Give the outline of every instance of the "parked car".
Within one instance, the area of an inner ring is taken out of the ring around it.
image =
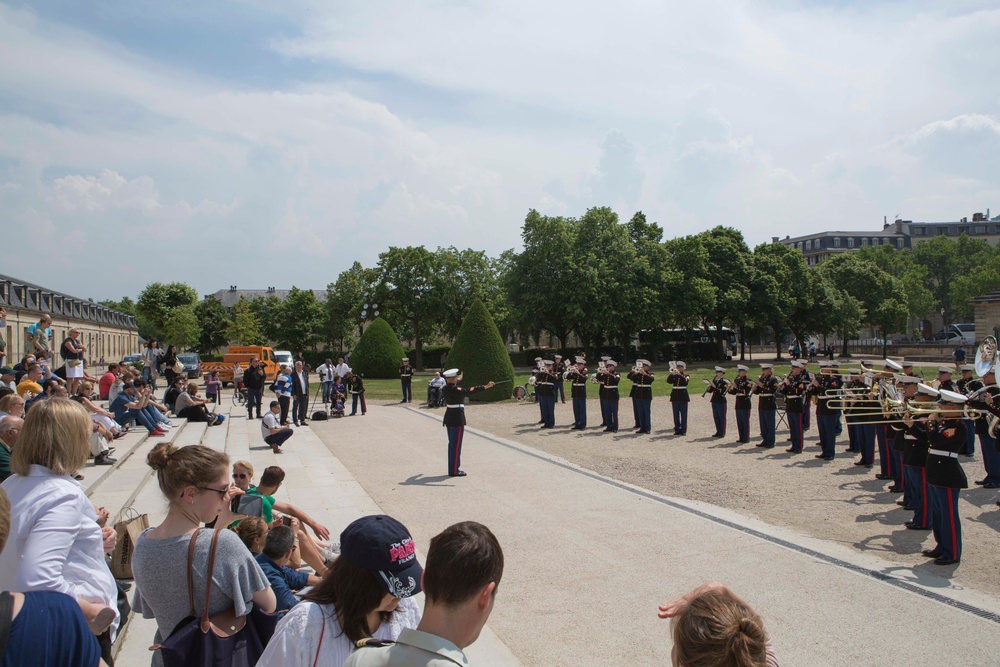
[[[123,364],[132,364],[137,361],[141,361],[143,357],[139,354],[134,354],[130,355],[126,355],[121,362]]]
[[[956,345],[973,345],[975,341],[975,324],[951,324],[947,329],[943,329],[933,336],[932,342],[936,344]]]
[[[190,352],[188,353],[182,353],[177,355],[178,359],[184,366],[184,371],[187,378],[197,378],[201,376],[201,367],[200,358],[197,353]]]
[[[292,353],[290,351],[274,350],[274,356],[279,366],[284,365],[294,368],[294,361]]]

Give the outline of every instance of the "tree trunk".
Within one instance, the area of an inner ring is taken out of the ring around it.
[[[782,342],[781,337],[777,329],[772,328],[775,338],[776,352],[776,360],[780,361],[782,358]]]
[[[417,319],[413,320],[414,330],[414,343],[415,351],[414,368],[418,370],[424,370],[423,365],[422,352],[423,342],[420,330],[420,323]]]
[[[741,325],[739,328],[739,335],[740,357],[740,361],[745,361],[745,350],[746,346],[745,339],[745,327]]]

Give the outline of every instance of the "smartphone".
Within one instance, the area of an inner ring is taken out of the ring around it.
[[[230,508],[232,513],[241,515],[252,516],[263,516],[263,497],[255,495],[241,494],[232,499]]]

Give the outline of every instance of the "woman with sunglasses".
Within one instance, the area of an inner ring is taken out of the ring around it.
[[[243,493],[229,482],[229,458],[223,453],[198,444],[180,448],[162,441],[147,455],[147,464],[156,471],[159,486],[169,503],[168,515],[159,525],[143,532],[136,542],[132,564],[136,590],[132,605],[134,610],[158,621],[154,643],[161,643],[189,613],[188,588],[176,584],[187,580],[187,557],[192,534],[205,523],[218,519],[218,525],[225,526],[244,517],[230,512],[230,499]],[[254,604],[268,612],[275,611],[276,599],[263,572],[234,531],[220,530],[212,579],[208,614],[212,616],[232,608],[238,617],[247,615]],[[206,577],[212,535],[200,535],[195,544],[193,563],[193,595],[196,614],[202,614],[206,590]],[[160,654],[154,651],[152,665],[156,667],[163,665]]]

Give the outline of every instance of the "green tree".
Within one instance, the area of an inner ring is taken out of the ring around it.
[[[477,299],[473,302],[448,355],[448,365],[460,369],[463,374],[463,386],[467,387],[483,385],[490,381],[500,383],[491,389],[471,395],[470,400],[489,402],[508,399],[512,395],[514,376],[514,369],[499,331],[482,301]]]
[[[679,277],[672,289],[666,294],[665,305],[669,320],[663,323],[688,330],[693,330],[701,327],[703,314],[714,307],[716,296],[716,288],[708,278],[709,266],[709,255],[699,235],[672,238],[665,245],[669,255],[669,262]],[[690,346],[686,352],[690,355]]]
[[[708,256],[708,263],[705,277],[714,287],[715,298],[711,302],[705,301],[701,319],[706,335],[710,335],[710,326],[714,326],[719,359],[725,359],[725,348],[723,344],[723,326],[728,323],[738,327],[748,315],[748,305],[750,301],[751,255],[741,233],[733,228],[718,226],[700,235]]]
[[[845,292],[841,292],[836,296],[830,318],[837,334],[842,339],[842,355],[848,355],[848,340],[859,335],[861,325],[865,320],[867,315],[861,301]],[[905,326],[905,315],[902,327]]]
[[[239,301],[234,306],[230,315],[230,321],[226,333],[227,340],[231,343],[238,345],[262,345],[264,340],[260,330],[260,324],[249,303],[245,298],[241,297]]]
[[[378,269],[379,280],[377,294],[379,302],[390,316],[394,316],[409,327],[415,347],[414,366],[419,369],[423,369],[423,347],[425,339],[441,321],[441,308],[433,293],[435,281],[435,255],[422,246],[404,248],[391,247],[379,256]]]
[[[281,322],[276,339],[279,345],[295,353],[299,353],[308,349],[314,350],[322,337],[321,331],[325,320],[325,311],[312,290],[304,290],[293,286],[282,303],[281,308]]]
[[[198,345],[200,337],[200,329],[194,306],[187,304],[172,307],[168,312],[162,331],[162,337],[165,344],[173,344],[180,350],[186,350],[191,349]]]
[[[752,270],[748,272],[751,277],[748,283],[750,287],[750,295],[748,303],[753,321],[768,328],[772,334],[775,341],[777,359],[781,358],[783,342],[791,330],[790,320],[801,291],[801,283],[793,285],[797,272],[800,267],[795,256],[805,264],[801,252],[782,244],[767,243],[759,245],[754,249],[751,260]]]
[[[136,305],[130,297],[126,296],[119,301],[109,300],[105,300],[98,302],[101,304],[125,314],[135,316],[136,314]]]
[[[227,331],[230,325],[229,313],[219,299],[214,296],[210,295],[197,304],[194,308],[200,330],[198,346],[198,351],[205,354],[213,353],[219,348],[228,344]]]
[[[153,337],[165,338],[166,334],[166,323],[173,309],[182,306],[194,306],[198,300],[197,292],[187,284],[177,282],[165,284],[158,282],[148,284],[140,295],[135,308],[140,335],[146,338]]]
[[[382,317],[376,317],[369,325],[362,335],[350,357],[350,363],[355,372],[360,373],[365,377],[376,378],[393,378],[398,377],[398,371],[404,352],[399,340],[387,322]]]
[[[625,226],[635,256],[627,270],[619,267],[619,278],[620,294],[614,299],[608,312],[609,338],[613,340],[623,349],[627,349],[638,332],[643,329],[658,329],[671,319],[668,309],[669,297],[677,288],[682,276],[670,266],[670,253],[662,242],[663,230],[658,224],[648,222],[642,211],[635,213]]]
[[[359,262],[354,262],[351,268],[339,274],[337,281],[327,286],[327,298],[324,304],[326,311],[326,331],[330,342],[337,342],[341,350],[349,349],[348,340],[361,335],[364,323],[369,318],[362,315],[366,297],[374,292],[378,277],[377,270],[364,268]]]
[[[441,333],[448,338],[452,338],[456,335],[475,300],[479,299],[495,308],[504,307],[505,303],[500,294],[497,267],[482,251],[468,249],[460,251],[454,247],[440,248],[434,253],[433,264],[432,295],[438,303],[437,307],[441,315]]]
[[[260,332],[264,340],[272,344],[279,340],[282,327],[283,307],[282,301],[276,296],[272,294],[262,298],[257,298],[250,301],[250,307],[260,324]]]

